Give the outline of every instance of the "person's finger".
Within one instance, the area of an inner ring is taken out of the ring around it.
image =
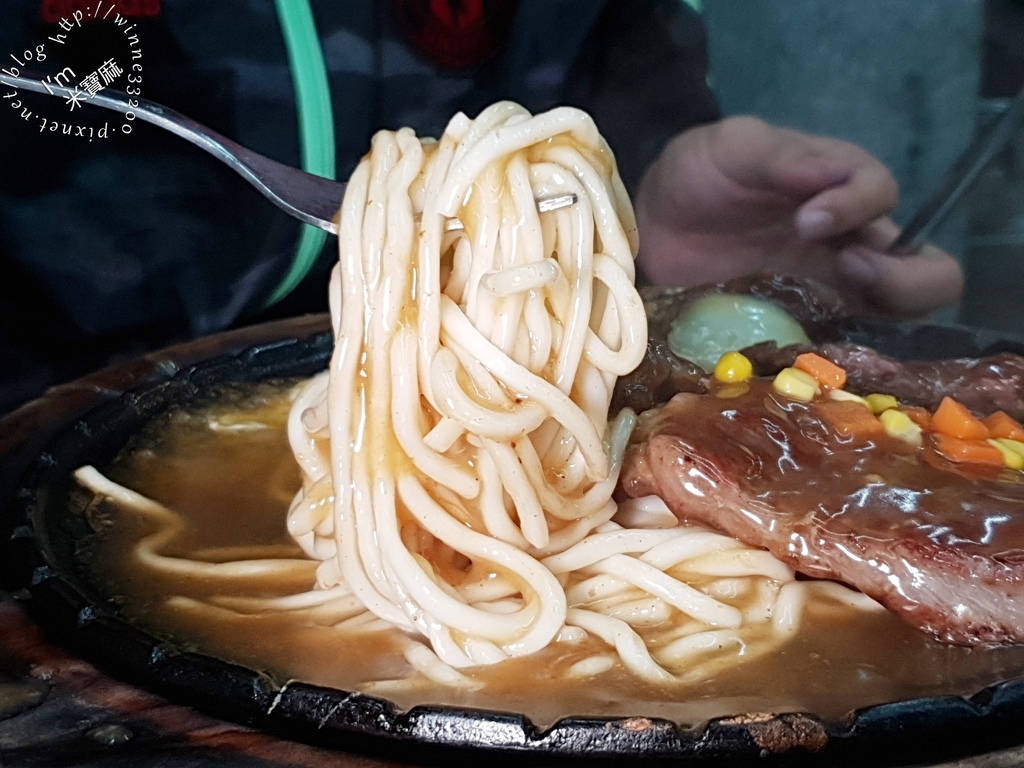
[[[894,256],[884,253],[882,248],[892,240],[899,229],[890,221],[882,220],[867,229],[863,242],[844,249],[839,258],[839,272],[861,296],[865,304],[882,313],[905,317],[920,317],[938,309],[955,305],[962,294],[964,282],[963,273],[957,261],[947,253],[932,245],[925,245],[918,254],[907,256]]]
[[[788,129],[774,127],[755,119],[733,118],[722,123],[713,145],[721,150],[716,164],[731,178],[749,189],[776,195],[778,202],[788,201],[797,208],[794,219],[798,232],[807,240],[817,240],[855,231],[893,210],[897,206],[899,192],[897,183],[888,168],[875,157],[856,145],[836,138],[815,136]]]
[[[845,183],[860,165],[874,161],[872,157],[854,145],[837,139],[814,136],[794,130],[773,126],[758,118],[739,116],[725,119],[704,134],[708,154],[715,168],[731,181],[750,192],[766,193],[790,204],[796,205],[829,188]]]
[[[898,185],[889,170],[883,165],[866,154],[854,169],[846,181],[822,191],[800,206],[795,215],[795,226],[802,237],[809,240],[817,240],[856,230],[889,213],[896,207],[898,200]]]

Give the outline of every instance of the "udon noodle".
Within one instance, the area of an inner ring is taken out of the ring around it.
[[[457,114],[439,141],[419,140],[410,129],[380,132],[350,181],[340,213],[339,256],[329,288],[335,346],[329,369],[300,386],[289,416],[288,437],[302,473],[302,486],[291,505],[286,526],[309,560],[260,557],[203,563],[159,554],[175,528],[175,512],[108,480],[89,467],[78,472],[81,484],[158,523],[162,530],[139,545],[138,555],[150,568],[180,570],[182,578],[245,579],[283,573],[303,584],[287,597],[174,598],[185,608],[248,613],[279,610],[350,633],[399,629],[410,668],[441,685],[472,685],[462,670],[556,647],[600,647],[574,661],[568,674],[589,677],[619,665],[652,683],[699,679],[721,665],[769,653],[797,629],[809,591],[843,604],[873,607],[871,600],[836,584],[795,580],[793,570],[771,556],[704,528],[680,524],[657,498],[617,506],[612,496],[634,413],[608,414],[615,379],[638,365],[646,347],[646,316],[633,282],[637,239],[632,209],[608,148],[587,114],[567,107],[534,116],[513,103],[498,103],[473,120]],[[574,195],[573,205],[541,213],[536,201]]]

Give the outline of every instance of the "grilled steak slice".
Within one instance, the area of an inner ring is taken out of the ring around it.
[[[985,415],[996,410],[1003,410],[1018,420],[1024,419],[1024,357],[1010,353],[1002,353],[986,357],[903,361],[882,354],[866,346],[843,342],[829,343],[816,346],[792,345],[780,348],[768,341],[742,351],[751,360],[757,374],[762,376],[773,375],[783,368],[790,366],[799,354],[813,350],[848,371],[847,389],[855,393],[882,392],[893,395],[902,402],[935,409],[945,396],[953,397],[975,412]]]
[[[706,374],[701,367],[674,354],[665,341],[649,337],[645,357],[635,370],[617,379],[609,412],[616,413],[627,406],[637,412],[642,412],[666,402],[674,395],[680,392],[702,393],[706,391]]]
[[[682,394],[644,416],[626,456],[620,490],[631,497],[657,494],[682,519],[704,522],[751,545],[763,547],[807,576],[843,581],[872,596],[904,620],[944,641],[962,644],[1024,643],[1024,473],[994,470],[983,476],[945,462],[926,447],[918,448],[883,433],[846,435],[831,406],[864,407],[822,399],[802,404],[775,394],[766,380],[754,380],[746,393],[736,397]]]

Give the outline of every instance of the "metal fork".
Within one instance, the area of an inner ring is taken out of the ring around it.
[[[139,119],[164,129],[196,145],[233,169],[275,205],[294,218],[334,234],[338,232],[336,217],[344,194],[345,184],[308,173],[302,170],[276,161],[252,151],[188,117],[160,104],[130,96],[122,92],[105,89],[82,102],[125,114],[132,112]],[[27,72],[17,77],[0,72],[0,82],[15,88],[65,98],[70,97],[75,89],[42,82],[42,76]],[[576,203],[576,194],[540,199],[537,207],[541,212],[554,210]],[[450,220],[447,229],[461,229],[461,222]]]

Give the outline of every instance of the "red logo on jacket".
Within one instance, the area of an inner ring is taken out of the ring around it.
[[[395,23],[399,31],[412,47],[445,68],[469,68],[482,63],[502,46],[510,30],[518,0],[394,0],[393,5]]]
[[[82,23],[113,18],[115,13],[130,19],[153,18],[161,14],[161,0],[43,0],[40,7],[40,20],[47,24],[57,24],[64,20]]]

